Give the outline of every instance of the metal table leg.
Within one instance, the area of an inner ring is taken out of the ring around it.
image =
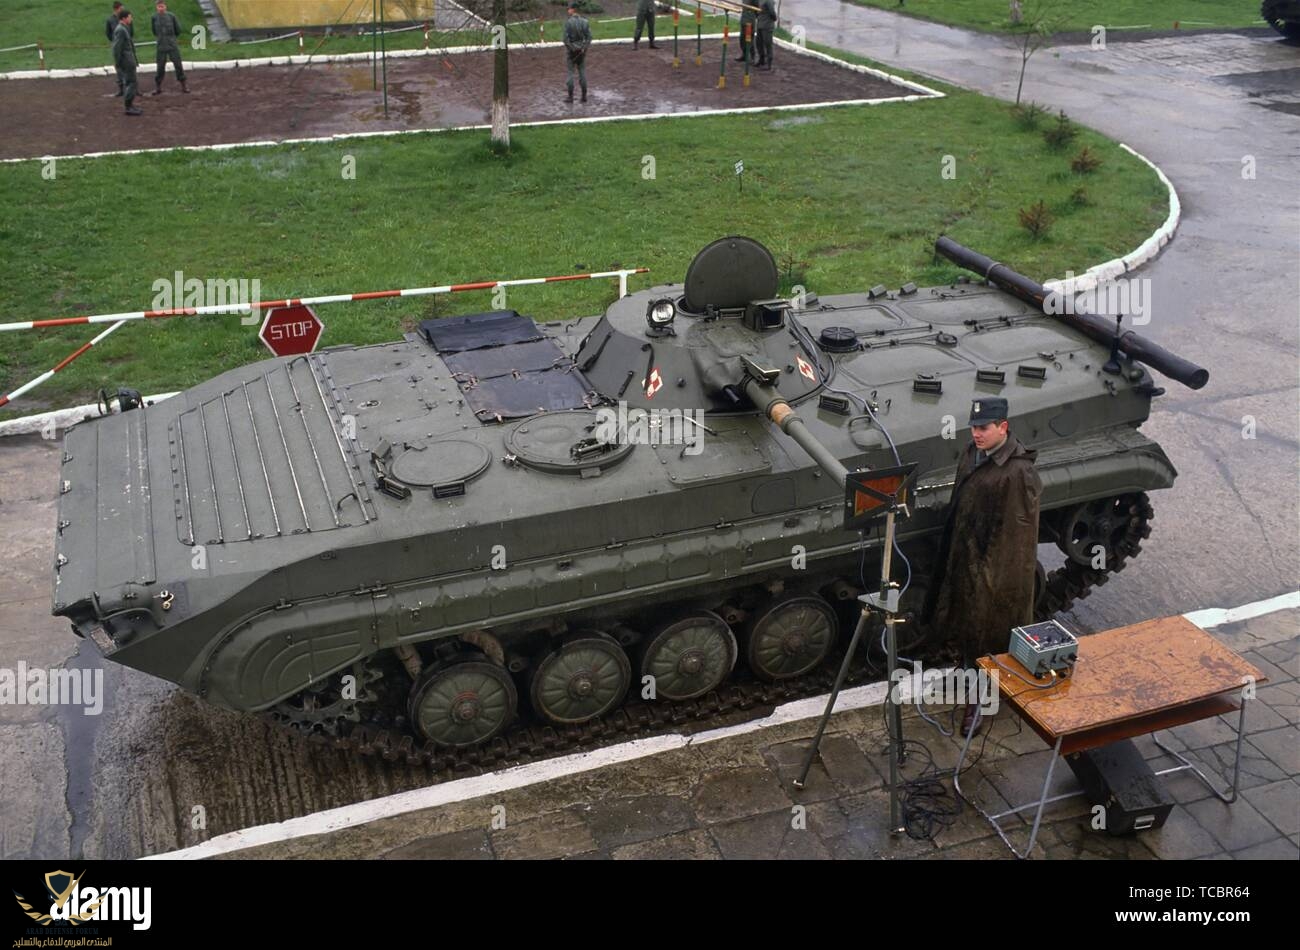
[[[1179,753],[1161,742],[1158,733],[1151,733],[1158,748],[1180,761],[1181,765],[1155,772],[1158,777],[1182,771],[1190,771],[1223,802],[1231,805],[1237,798],[1244,732],[1244,727],[1247,699],[1244,695],[1240,707],[1232,782],[1225,793],[1219,790],[1210,778],[1205,775],[1196,765]]]
[[[1058,738],[1053,750],[1040,796],[1038,800],[995,814],[987,813],[978,802],[966,796],[960,785],[960,777],[963,763],[976,732],[972,731],[967,737],[953,773],[954,788],[959,797],[973,807],[992,827],[1003,842],[1016,857],[1023,859],[1027,857],[1035,844],[1045,806],[1049,803],[1077,796],[1082,793],[1070,793],[1048,798],[1048,792],[1056,763],[1059,759],[1063,737]],[[1023,852],[1015,848],[999,823],[999,819],[1028,809],[1035,808],[1036,812],[1029,839]],[[991,723],[986,726],[991,729]]]

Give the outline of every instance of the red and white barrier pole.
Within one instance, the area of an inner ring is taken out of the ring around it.
[[[518,279],[496,280],[418,288],[414,288],[265,301],[255,301],[243,304],[229,304],[80,316],[0,324],[0,332],[89,324],[110,323],[179,316],[245,312],[298,305],[314,305],[390,298],[409,297],[492,289],[497,287],[522,286],[581,280],[620,278],[620,295],[626,295],[626,279],[628,275],[649,272],[647,267],[603,272]]]
[[[48,66],[46,62],[43,44],[39,43],[37,44],[40,68],[44,69],[48,69]]]
[[[47,380],[108,336],[123,325],[127,321],[117,321],[50,369],[29,382],[8,394],[0,397],[0,408]]]
[[[299,46],[300,52],[304,50],[304,35],[302,30],[299,30],[298,33]]]
[[[430,30],[429,25],[427,22],[423,26],[423,31],[424,49],[427,50],[429,49]]]

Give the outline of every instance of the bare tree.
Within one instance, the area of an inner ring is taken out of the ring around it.
[[[1029,60],[1039,49],[1050,44],[1053,34],[1064,21],[1066,15],[1060,10],[1056,0],[1031,0],[1028,13],[1024,20],[1025,29],[1020,39],[1020,52],[1022,59],[1015,102],[1016,106],[1020,104],[1025,74]]]

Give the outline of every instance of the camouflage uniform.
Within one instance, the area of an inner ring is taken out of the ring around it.
[[[137,81],[136,77],[138,62],[135,46],[128,26],[120,22],[114,35],[112,50],[114,62],[117,72],[123,83],[125,109],[129,111],[133,109],[133,102],[137,94]]]
[[[772,0],[762,0],[757,18],[757,43],[758,65],[770,68],[772,64],[773,36],[777,18],[773,7]]]
[[[582,101],[586,101],[588,88],[585,73],[585,55],[592,41],[589,24],[586,18],[579,16],[575,12],[565,21],[563,41],[567,51],[567,81],[568,101],[573,101],[574,73],[576,67],[580,83]]]
[[[655,49],[655,21],[656,5],[655,0],[638,0],[636,15],[636,23],[634,37],[634,50],[638,47],[644,26],[648,31],[649,47]]]
[[[181,26],[175,15],[169,11],[162,14],[155,13],[151,20],[153,35],[157,38],[155,88],[153,95],[158,95],[161,91],[167,61],[170,59],[183,91],[187,92],[185,74],[179,50],[178,39],[182,32]]]

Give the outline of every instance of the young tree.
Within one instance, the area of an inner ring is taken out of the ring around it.
[[[1039,49],[1049,44],[1058,27],[1064,22],[1065,14],[1054,0],[1031,0],[1028,13],[1023,20],[1024,31],[1020,39],[1020,52],[1022,59],[1015,102],[1016,106],[1020,104],[1025,74],[1029,60]],[[1020,4],[1014,2],[1013,9],[1019,8]]]

